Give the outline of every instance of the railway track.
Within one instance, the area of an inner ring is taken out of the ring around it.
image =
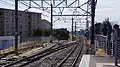
[[[27,46],[23,46],[23,47],[19,49],[19,54],[23,53],[21,52],[28,50],[26,49],[30,49],[38,47],[43,47],[43,45],[35,44],[36,45]],[[6,52],[2,54],[0,54],[0,59],[4,58],[9,55],[14,54],[16,52],[13,50]],[[64,45],[64,42],[60,42],[63,43]],[[66,43],[66,42],[65,41],[65,43]]]
[[[19,49],[19,52],[26,51],[26,50],[34,47],[38,47],[42,46],[38,44],[36,45],[26,46],[22,48]],[[9,55],[14,54],[16,52],[13,50],[6,52],[2,54],[0,54],[0,59],[4,58]]]
[[[78,67],[78,65],[81,59],[82,53],[83,44],[79,45],[81,44],[77,44],[67,56],[59,63],[58,63],[57,67]],[[81,56],[80,57],[80,55],[81,55]]]
[[[38,51],[38,53],[28,57],[22,59],[12,63],[8,64],[2,67],[21,67],[25,66],[29,64],[42,58],[50,54],[60,50],[68,47],[76,43],[77,42],[72,42],[74,43],[70,43],[66,45],[61,45],[57,47],[54,46],[44,51],[39,53]]]

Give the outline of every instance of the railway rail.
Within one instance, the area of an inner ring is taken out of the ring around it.
[[[35,47],[40,47],[42,45],[37,44],[36,45],[26,46],[22,48],[19,49],[20,52],[25,51],[28,49]],[[2,54],[0,54],[0,59],[1,59],[11,54],[14,54],[16,52],[13,50],[6,52]]]
[[[22,67],[28,65],[28,64],[38,60],[42,58],[43,57],[55,52],[68,47],[76,43],[77,42],[73,42],[69,43],[65,45],[60,45],[57,47],[54,46],[44,51],[40,52],[38,52],[38,53],[31,56],[27,57],[24,58],[9,64],[8,64],[3,67]]]
[[[19,49],[19,54],[23,53],[21,52],[28,50],[26,49],[30,49],[38,47],[43,47],[43,45],[38,44],[34,44],[36,45],[24,46],[23,47]],[[13,50],[0,54],[0,59],[4,58],[9,55],[16,53],[14,52],[16,51]],[[57,43],[57,42],[56,41],[56,43]],[[62,42],[61,41],[61,43],[62,43]],[[64,43],[64,42],[63,41],[63,43]]]
[[[79,59],[80,55],[82,55],[81,51],[82,53],[83,43],[82,45],[78,44],[77,44],[67,56],[59,63],[58,63],[57,67],[73,67],[77,66],[77,62]]]

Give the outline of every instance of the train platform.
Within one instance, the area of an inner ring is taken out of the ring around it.
[[[100,56],[92,55],[83,55],[83,56],[79,65],[79,67],[118,67],[116,66],[115,66],[114,61],[114,57],[112,56],[104,55]],[[120,67],[120,64],[118,64],[119,65]]]

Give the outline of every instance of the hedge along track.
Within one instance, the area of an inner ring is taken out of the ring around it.
[[[59,63],[58,62],[58,66],[56,67],[75,67],[78,60],[81,54],[83,46],[83,44],[81,45],[77,44],[67,56]]]
[[[31,56],[27,57],[24,58],[15,62],[5,65],[4,67],[21,67],[25,66],[29,64],[42,58],[50,54],[60,50],[68,47],[74,44],[75,43],[77,42],[72,42],[70,43],[69,43],[65,45],[61,45],[57,47],[55,47],[55,45],[50,48],[45,50],[41,52],[39,52]]]

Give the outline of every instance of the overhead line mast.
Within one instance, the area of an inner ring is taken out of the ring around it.
[[[84,16],[89,18],[86,19],[90,18],[88,16],[92,16],[90,17],[91,19],[91,44],[92,44],[91,48],[95,47],[94,46],[94,23],[95,19],[94,21],[95,14],[95,10],[96,2],[95,0],[85,0],[87,1],[82,4],[81,5],[80,0],[50,0],[52,1],[46,0],[38,0],[35,2],[36,1],[30,0],[27,1],[32,1],[32,3],[33,3],[37,5],[39,7],[34,6],[36,7],[32,7],[32,4],[29,5],[27,4],[28,9],[29,7],[34,8],[44,8],[42,9],[47,8],[49,8],[47,9],[51,8],[51,31],[53,28],[53,23],[52,23],[54,19],[53,20],[53,16],[67,16],[65,17],[72,16],[70,17],[77,16]],[[15,34],[16,32],[15,38],[16,50],[17,52],[17,46],[18,48],[17,44],[18,46],[18,27],[17,29],[18,25],[18,2],[20,1],[20,2],[24,1],[22,2],[26,1],[26,0],[15,0],[15,10],[16,24],[16,30]],[[74,9],[75,9],[81,12],[82,12],[84,13],[80,13],[75,15],[69,13],[69,15],[68,15],[64,13],[65,9],[67,9],[69,8]],[[59,9],[62,8],[64,9],[63,11],[59,10],[58,11],[58,13],[61,12],[61,14],[54,14],[54,9]],[[89,9],[83,9],[85,8],[81,7],[85,5],[89,5],[87,7],[91,6],[91,8]],[[38,1],[40,1],[40,3],[36,2]],[[53,35],[53,32],[50,34]],[[27,6],[25,4],[25,3],[23,5]],[[66,5],[61,5],[64,4]],[[30,3],[31,3],[31,2],[28,2]],[[87,27],[89,27],[88,25]],[[69,2],[70,1],[72,2]],[[89,11],[90,10],[92,11]],[[71,19],[72,21],[72,18]]]

